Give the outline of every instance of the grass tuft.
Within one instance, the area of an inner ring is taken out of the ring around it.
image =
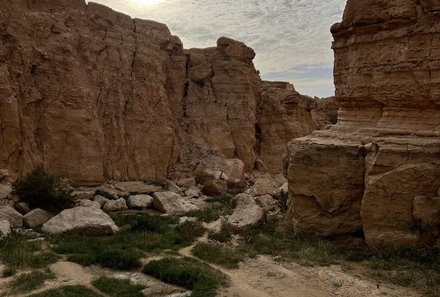
[[[129,280],[123,280],[112,278],[105,277],[101,277],[98,279],[93,281],[91,284],[102,292],[110,296],[115,297],[122,297],[120,296],[129,297],[141,297],[144,295],[140,292],[146,287],[144,286],[131,284]]]
[[[52,289],[38,294],[34,294],[29,297],[102,297],[102,296],[85,287],[77,285],[75,286],[65,286],[58,288]]]
[[[23,293],[32,291],[39,288],[43,286],[46,280],[53,279],[56,277],[51,271],[44,271],[36,270],[29,273],[25,273],[20,275],[13,280],[11,284],[11,288],[14,293]]]
[[[221,246],[221,245],[209,243],[198,243],[192,250],[192,254],[200,259],[211,263],[220,265],[226,268],[231,269],[238,268],[239,263],[245,260],[247,256],[243,253],[236,249]]]

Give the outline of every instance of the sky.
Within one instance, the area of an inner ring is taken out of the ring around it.
[[[341,20],[346,0],[93,0],[133,17],[154,20],[167,24],[173,34],[179,36],[183,43],[185,48],[202,48],[215,46],[218,38],[224,36],[232,38],[243,42],[254,49],[257,55],[253,62],[264,80],[288,81],[294,84],[296,90],[303,94],[321,97],[333,96],[334,92],[333,77],[333,53],[331,49],[332,37],[330,33],[331,25]]]

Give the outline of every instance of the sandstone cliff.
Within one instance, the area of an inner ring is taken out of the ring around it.
[[[309,137],[292,141],[289,146],[289,182],[290,204],[288,219],[292,222],[299,233],[330,235],[363,230],[368,243],[372,245],[408,245],[435,242],[439,235],[440,219],[440,7],[439,1],[384,0],[349,0],[341,23],[333,25],[332,30],[334,38],[336,99],[340,107],[338,124],[329,130],[316,132]]]
[[[171,174],[189,174],[202,162],[212,156],[241,159],[247,171],[253,170],[259,158],[259,143],[262,142],[264,160],[272,162],[267,156],[271,140],[278,142],[273,158],[281,161],[289,136],[302,136],[324,124],[313,122],[309,103],[287,108],[281,113],[304,117],[304,125],[301,119],[296,119],[298,126],[283,121],[291,121],[292,117],[285,116],[273,123],[279,128],[273,128],[268,120],[273,109],[264,108],[261,113],[258,107],[272,104],[280,109],[278,98],[262,96],[262,83],[252,61],[255,55],[254,51],[242,43],[226,38],[219,38],[216,48],[184,50],[179,38],[172,35],[166,26],[152,21],[134,19],[95,3],[86,4],[84,0],[0,0],[0,168],[8,169],[13,176],[21,175],[38,164],[43,164],[49,171],[66,175],[76,181],[101,181],[106,179],[127,180],[162,180]],[[266,166],[271,171],[282,171],[278,160],[276,164]],[[274,129],[284,129],[282,141],[278,139]],[[269,136],[261,141],[260,135]]]

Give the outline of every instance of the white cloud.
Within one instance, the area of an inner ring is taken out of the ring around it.
[[[330,48],[332,39],[329,29],[331,25],[341,19],[345,0],[175,0],[162,0],[153,5],[148,5],[146,0],[94,0],[135,17],[151,19],[168,24],[172,32],[181,38],[186,48],[214,46],[218,37],[227,36],[244,42],[255,50],[257,54],[255,64],[264,77],[272,73],[290,73],[294,69],[308,67],[326,69],[332,68],[333,63],[333,54]],[[333,94],[333,86],[331,75],[325,79],[306,76],[311,74],[306,72],[303,76],[283,76],[294,83],[300,91],[306,91],[301,89],[301,82],[296,83],[291,79],[306,80],[310,82],[306,93],[314,96],[312,80],[320,84],[320,96]]]

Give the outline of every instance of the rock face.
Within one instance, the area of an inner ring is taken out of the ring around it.
[[[382,0],[348,0],[342,23],[334,25],[332,31],[334,37],[336,102],[340,106],[338,124],[328,130],[315,132],[310,136],[292,141],[289,146],[289,165],[288,172],[290,201],[288,218],[299,233],[330,235],[363,230],[367,241],[371,245],[408,245],[433,243],[439,234],[436,216],[440,209],[437,201],[440,182],[440,18],[438,1]]]
[[[102,210],[90,207],[75,207],[77,208],[68,209],[63,211],[59,214],[51,219],[43,225],[42,230],[44,232],[52,234],[84,234],[96,236],[110,235],[116,233],[119,229],[110,217],[102,211]]]
[[[271,162],[282,157],[288,138],[302,136],[320,126],[312,122],[309,107],[315,104],[309,99],[301,99],[285,102],[285,95],[270,91],[263,97],[261,80],[252,62],[255,52],[243,43],[221,37],[214,48],[184,50],[179,38],[172,35],[166,26],[152,21],[133,19],[99,4],[77,0],[34,1],[18,0],[0,0],[0,109],[1,128],[0,135],[0,168],[8,169],[13,178],[22,175],[40,163],[50,172],[64,175],[74,180],[93,183],[109,179],[120,180],[164,181],[169,174],[188,175],[209,156],[215,155],[225,159],[241,159],[245,171],[251,171],[259,157],[259,147],[262,147],[263,160]],[[270,120],[274,109],[282,116],[271,126]],[[281,164],[278,160],[275,165],[267,165],[269,171],[281,171]],[[270,141],[276,141],[276,150],[269,157]],[[289,123],[297,116],[295,123],[306,121],[298,127]],[[140,193],[149,193],[142,185]],[[128,184],[120,188],[134,188]]]

